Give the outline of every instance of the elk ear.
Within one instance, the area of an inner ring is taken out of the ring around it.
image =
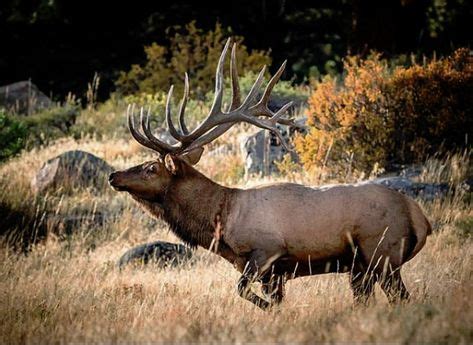
[[[197,148],[179,157],[181,158],[181,159],[190,165],[194,165],[198,163],[204,151],[204,148],[200,147],[201,148]]]
[[[166,154],[165,158],[164,156],[164,161],[166,169],[172,174],[175,175],[177,172],[177,168],[176,164],[174,160],[175,159],[172,155],[168,154]]]

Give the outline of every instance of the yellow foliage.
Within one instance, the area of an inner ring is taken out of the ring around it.
[[[177,27],[167,32],[168,48],[154,43],[144,48],[146,56],[146,62],[142,65],[132,65],[128,72],[122,71],[116,83],[118,91],[123,94],[145,93],[153,94],[167,90],[171,84],[176,86],[178,93],[182,92],[184,82],[184,74],[188,72],[191,83],[191,89],[199,98],[203,98],[207,92],[213,89],[215,69],[223,47],[228,37],[227,33],[230,29],[224,30],[221,25],[217,23],[214,30],[206,32],[196,26],[194,20],[183,28]],[[232,36],[233,41],[238,44],[237,56],[239,72],[243,75],[246,71],[258,72],[262,65],[271,65],[271,59],[268,52],[253,50],[250,54],[243,42],[243,36]]]

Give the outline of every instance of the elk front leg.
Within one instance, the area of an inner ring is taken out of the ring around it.
[[[270,298],[272,304],[277,304],[281,303],[284,297],[284,283],[285,283],[283,275],[278,275],[273,274],[265,276],[262,282],[262,292]]]
[[[260,308],[264,310],[268,309],[271,305],[271,304],[260,297],[251,291],[250,286],[251,288],[251,283],[255,280],[249,278],[245,275],[242,275],[239,280],[238,283],[237,287],[239,295],[247,300],[251,302]]]
[[[270,261],[275,260],[276,256],[272,255],[272,260],[269,260],[267,255],[263,252],[258,250],[254,250],[251,254],[247,262],[246,267],[244,271],[237,284],[237,288],[239,295],[264,310],[268,309],[272,304],[257,295],[251,291],[251,284],[264,275],[264,274],[268,269],[271,263]]]

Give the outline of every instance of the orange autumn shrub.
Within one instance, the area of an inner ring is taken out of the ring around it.
[[[316,86],[309,100],[308,123],[310,129],[307,135],[296,138],[295,144],[301,160],[306,168],[327,165],[335,170],[346,169],[347,164],[359,171],[371,172],[374,167],[389,168],[396,164],[403,164],[421,161],[428,155],[441,150],[449,150],[471,144],[465,142],[465,137],[473,126],[472,118],[473,70],[472,60],[467,49],[459,49],[449,58],[432,61],[423,65],[415,64],[409,68],[403,67],[392,68],[375,53],[366,60],[348,56],[344,64],[344,78],[341,82],[336,78],[328,76]]]
[[[440,150],[450,150],[469,145],[467,136],[472,135],[473,125],[473,59],[468,49],[459,49],[449,58],[437,61],[433,61],[424,66],[416,65],[409,68],[397,68],[392,75],[386,86],[385,92],[389,100],[389,107],[394,116],[393,131],[393,145],[396,151],[392,152],[392,160],[403,163],[407,163],[420,161],[426,156]]]

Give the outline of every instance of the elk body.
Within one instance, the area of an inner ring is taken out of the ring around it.
[[[128,112],[129,129],[134,138],[143,145],[158,152],[158,158],[129,169],[110,174],[110,184],[117,190],[127,192],[153,215],[166,221],[174,233],[190,246],[201,246],[214,251],[232,264],[241,274],[237,287],[240,295],[264,309],[283,300],[285,282],[296,277],[334,272],[346,272],[350,274],[350,281],[356,301],[364,301],[373,294],[374,283],[379,282],[390,301],[408,298],[409,294],[401,278],[400,267],[421,250],[431,229],[428,221],[415,201],[397,192],[379,185],[339,185],[330,187],[312,188],[297,184],[287,183],[274,184],[248,189],[227,188],[212,181],[192,167],[202,156],[203,146],[224,133],[236,122],[246,122],[271,131],[286,145],[276,127],[276,123],[292,125],[292,121],[281,117],[290,104],[285,105],[280,111],[273,113],[266,107],[271,92],[283,71],[284,64],[270,81],[261,98],[257,99],[264,72],[264,68],[244,101],[240,100],[235,57],[235,46],[233,46],[231,60],[232,100],[227,112],[222,111],[223,81],[223,66],[229,45],[227,41],[217,67],[215,99],[209,115],[197,128],[190,132],[183,121],[188,92],[187,75],[184,95],[179,108],[179,131],[171,120],[170,100],[173,92],[171,87],[166,108],[166,117],[170,133],[177,139],[178,144],[170,145],[153,136],[149,127],[149,112],[146,116],[141,111],[141,124],[144,135],[135,129],[133,109]],[[250,283],[260,280],[265,299],[250,291]]]

